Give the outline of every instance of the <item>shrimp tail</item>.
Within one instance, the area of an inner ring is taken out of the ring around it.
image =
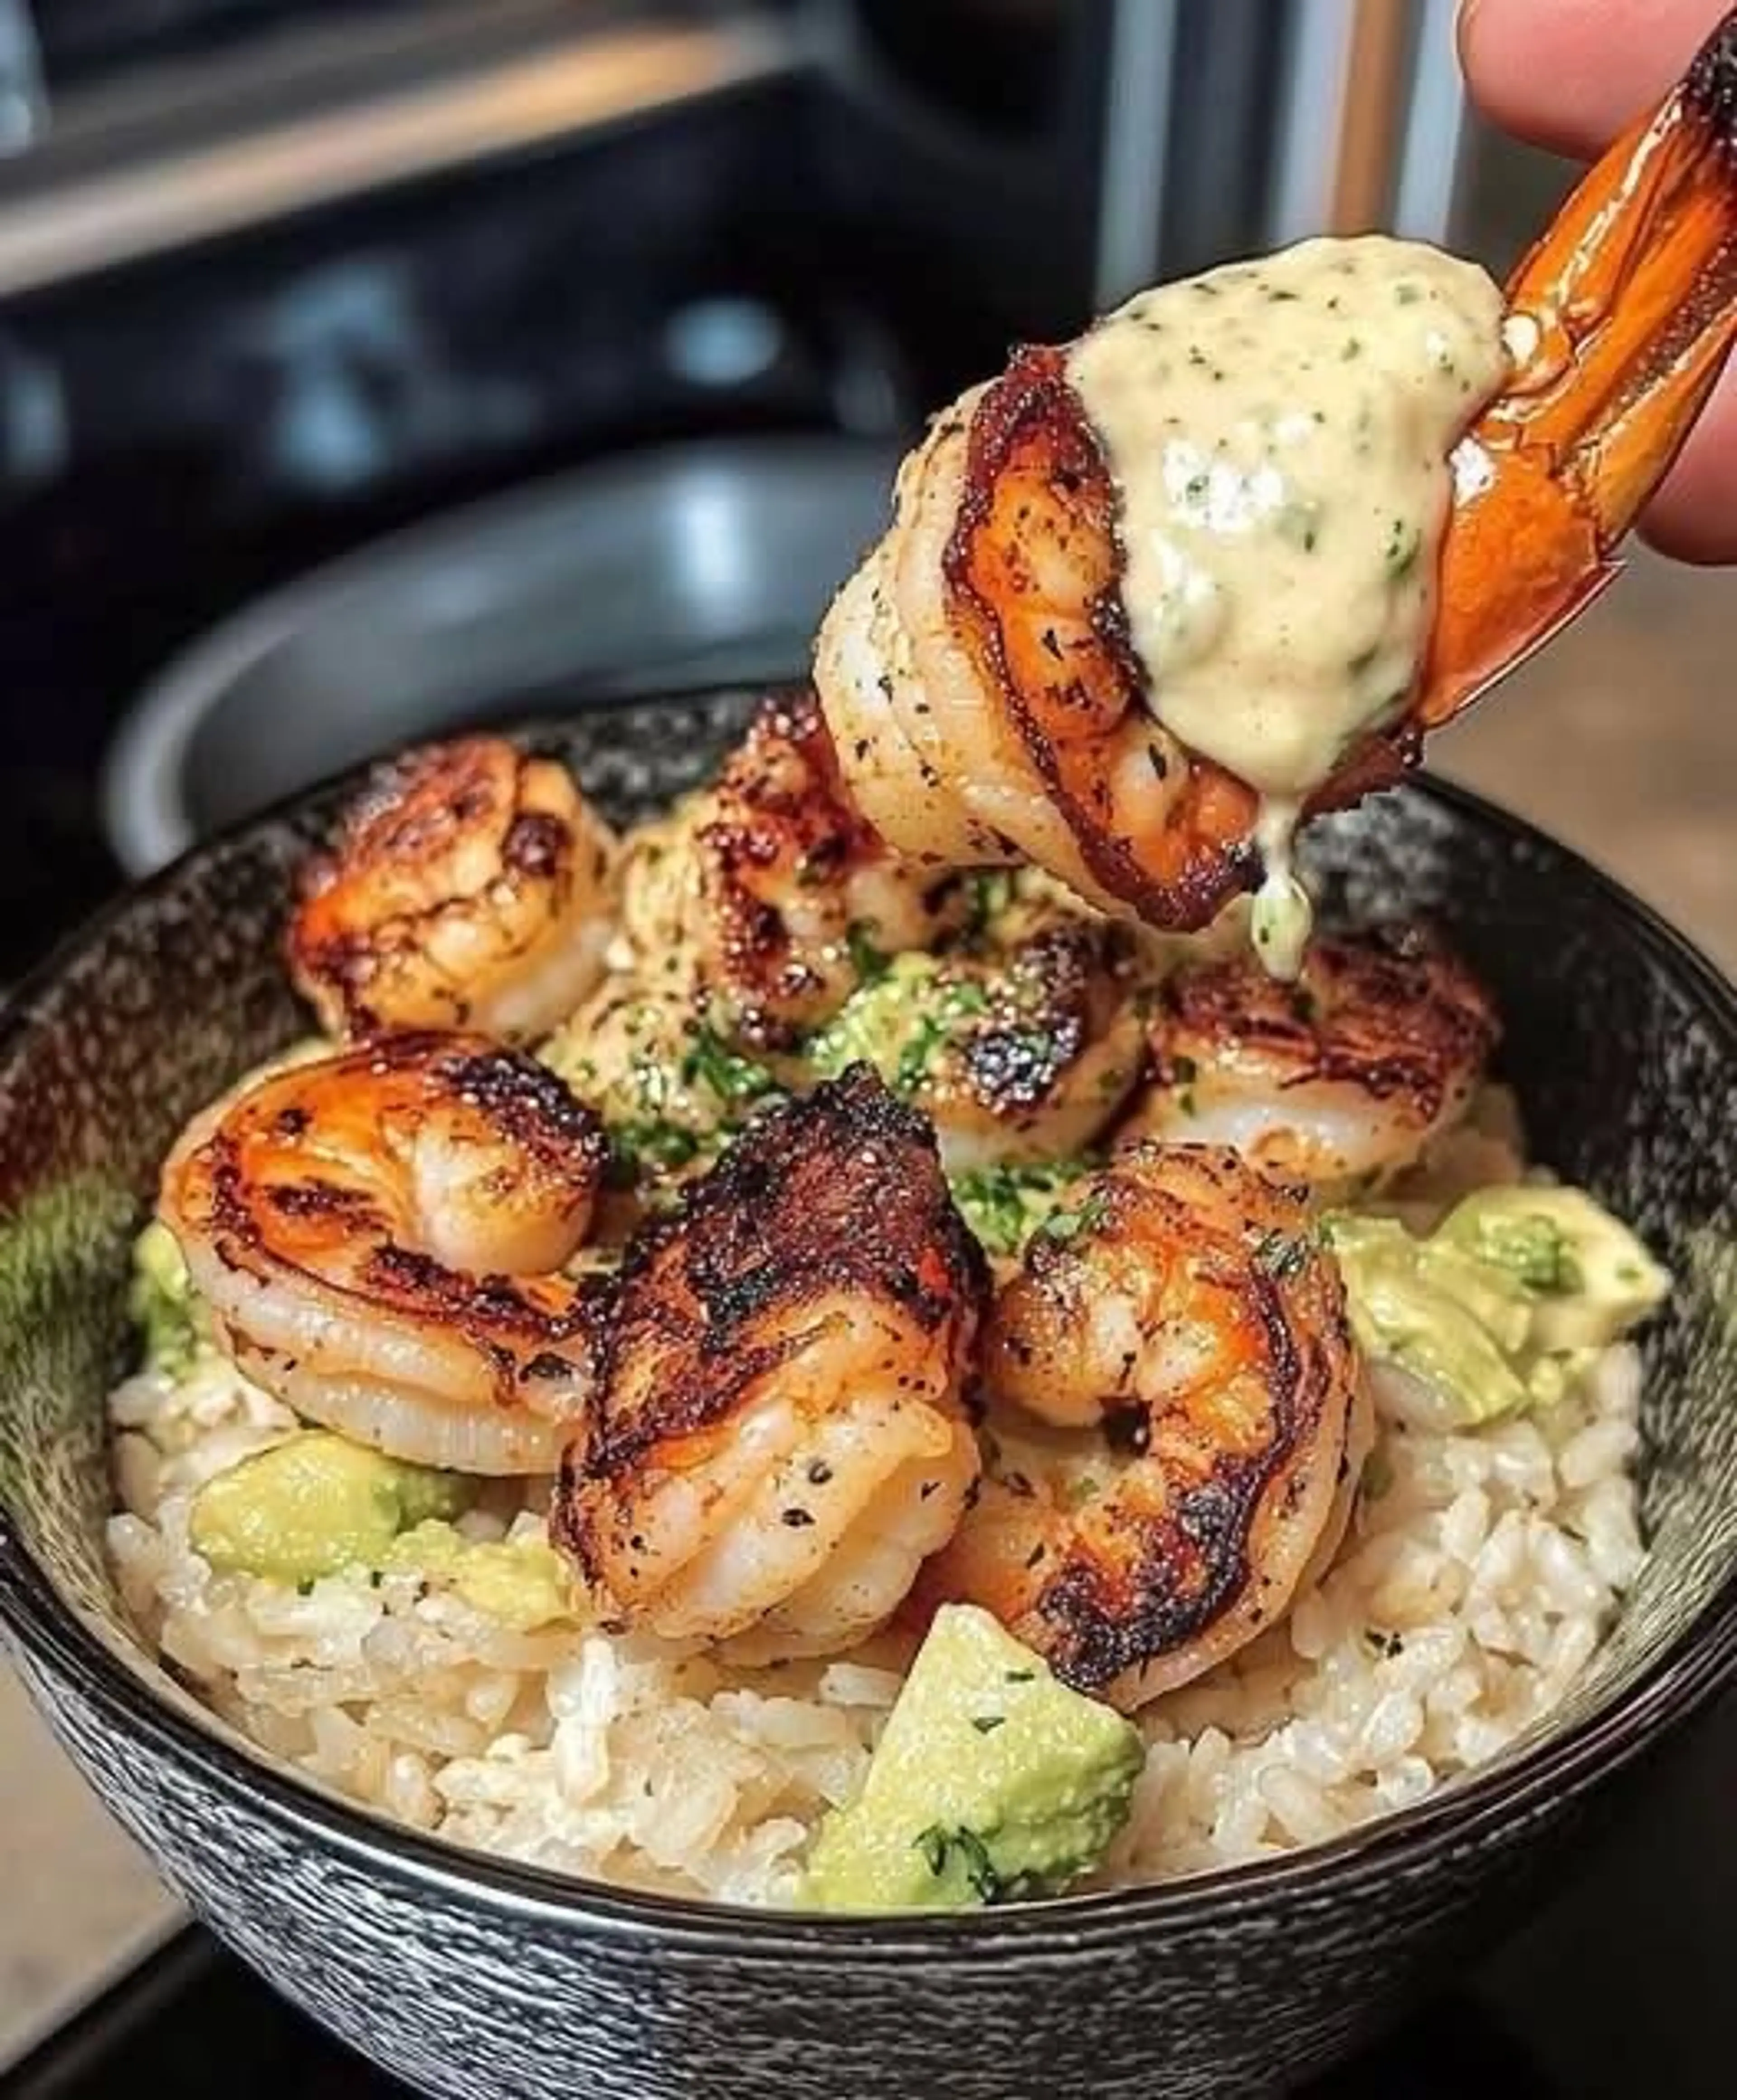
[[[1441,605],[1414,726],[1426,731],[1453,717],[1586,607],[1616,573],[1611,554],[1669,470],[1737,341],[1737,8],[1715,29],[1678,86],[1655,113],[1620,136],[1589,172],[1508,282],[1509,339],[1517,364],[1511,382],[1473,426],[1455,455],[1456,504],[1443,556]]]

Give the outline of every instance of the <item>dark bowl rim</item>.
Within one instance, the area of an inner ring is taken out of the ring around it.
[[[899,1963],[951,1957],[956,1966],[1062,1955],[1140,1935],[1214,1933],[1293,1899],[1311,1908],[1355,1898],[1372,1879],[1418,1878],[1483,1844],[1493,1831],[1545,1819],[1658,1745],[1737,1674],[1737,1568],[1666,1648],[1620,1694],[1567,1727],[1544,1735],[1490,1769],[1323,1844],[1146,1887],[1097,1892],[966,1914],[825,1917],[631,1890],[480,1852],[422,1834],[301,1778],[263,1752],[231,1740],[161,1697],[64,1599],[0,1507],[0,1627],[37,1667],[62,1677],[108,1721],[303,1840],[341,1854],[369,1872],[501,1909],[543,1926],[656,1942],[670,1952],[767,1961],[847,1956]],[[1465,788],[1424,774],[1403,788],[1570,870],[1688,995],[1737,1061],[1737,990],[1696,946],[1602,869],[1521,818]],[[210,838],[144,880],[128,885],[59,945],[0,1005],[0,1066],[16,1056],[44,999],[73,965],[137,911],[174,890],[194,867],[256,844],[366,773],[366,765],[313,786]],[[739,689],[703,689],[613,704],[625,711],[734,697]],[[510,732],[530,741],[559,736],[572,716],[527,722]]]

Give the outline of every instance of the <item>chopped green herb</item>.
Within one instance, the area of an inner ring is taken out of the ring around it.
[[[1384,559],[1389,576],[1398,581],[1408,576],[1417,562],[1421,547],[1421,533],[1417,527],[1399,518],[1392,521],[1384,552]]]
[[[1295,1275],[1306,1265],[1311,1251],[1307,1239],[1275,1230],[1266,1233],[1255,1249],[1254,1258],[1257,1265],[1275,1280],[1284,1280]]]
[[[646,1168],[674,1171],[692,1162],[703,1147],[699,1134],[672,1123],[649,1121],[615,1124],[609,1127],[611,1153],[607,1179],[616,1188],[632,1187]]]
[[[939,1825],[932,1825],[917,1835],[913,1844],[921,1853],[931,1874],[939,1877],[946,1869],[950,1853],[958,1853],[969,1884],[981,1903],[992,1904],[1002,1892],[1001,1882],[983,1840],[975,1831],[961,1827],[949,1830]]]
[[[873,983],[885,975],[890,966],[890,958],[877,944],[873,936],[877,929],[876,922],[871,920],[850,921],[846,935],[846,948],[853,969],[860,985]]]
[[[968,879],[970,905],[965,933],[968,939],[979,938],[1012,902],[1014,893],[1014,880],[1011,871],[1001,870],[976,873]]]
[[[1020,1669],[1006,1670],[1004,1674],[1004,1681],[1011,1683],[1023,1683],[1036,1682],[1037,1674],[1035,1670]]]
[[[971,1727],[980,1735],[988,1735],[1005,1725],[1006,1716],[999,1714],[972,1717]]]
[[[944,1043],[948,1033],[947,1022],[940,1015],[930,1013],[919,1017],[912,1035],[900,1052],[890,1082],[894,1092],[907,1098],[920,1089],[929,1074],[930,1064],[937,1050]]]
[[[1026,1166],[997,1166],[963,1173],[952,1179],[952,1194],[970,1230],[989,1253],[1006,1256],[1018,1255],[1032,1233],[1065,1198],[1071,1187],[1091,1169],[1092,1162],[1081,1158]]]
[[[763,1065],[732,1049],[708,1020],[701,1023],[682,1062],[682,1077],[686,1084],[703,1083],[723,1102],[737,1103],[749,1101],[779,1090],[776,1078]]]
[[[1582,1277],[1568,1236],[1551,1218],[1541,1213],[1527,1215],[1495,1211],[1477,1218],[1473,1244],[1478,1256],[1511,1273],[1531,1290],[1549,1295],[1566,1295],[1582,1289]]]
[[[1043,1236],[1053,1240],[1067,1242],[1082,1233],[1093,1233],[1103,1224],[1108,1213],[1108,1199],[1102,1191],[1094,1191],[1075,1211],[1058,1211],[1051,1214],[1041,1228]]]

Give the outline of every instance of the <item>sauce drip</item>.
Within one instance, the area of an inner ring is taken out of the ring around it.
[[[1252,918],[1257,947],[1276,974],[1294,974],[1309,933],[1309,899],[1290,866],[1290,840],[1302,805],[1362,736],[1403,712],[1419,673],[1434,620],[1438,554],[1452,496],[1449,456],[1460,435],[1501,384],[1508,368],[1501,291],[1482,268],[1425,245],[1372,236],[1315,240],[1142,293],[1096,324],[1069,352],[1069,375],[1098,437],[1120,494],[1123,598],[1152,714],[1183,743],[1245,780],[1264,797],[1259,839],[1267,875]]]

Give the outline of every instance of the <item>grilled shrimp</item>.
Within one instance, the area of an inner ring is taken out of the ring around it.
[[[1312,1236],[1304,1192],[1265,1180],[1234,1153],[1216,1147],[1143,1145],[1125,1152],[1086,1184],[1084,1198],[1032,1238],[1019,1274],[998,1293],[986,1326],[980,1366],[988,1390],[1006,1413],[1009,1432],[975,1503],[948,1546],[925,1568],[913,1601],[919,1612],[952,1599],[983,1604],[1076,1686],[1130,1710],[1209,1668],[1276,1620],[1336,1546],[1368,1434],[1364,1401],[1337,1266]]]
[[[1072,346],[1028,347],[939,420],[901,474],[893,525],[835,601],[819,638],[815,673],[852,797],[894,850],[944,868],[1036,861],[1092,903],[1178,931],[1204,927],[1232,896],[1266,878],[1254,933],[1284,975],[1307,909],[1287,863],[1297,819],[1392,782],[1423,742],[1583,609],[1614,575],[1612,554],[1665,474],[1737,340],[1737,9],[1730,11],[1665,101],[1609,148],[1513,275],[1501,294],[1437,256],[1443,304],[1407,276],[1416,258],[1336,263],[1337,289],[1316,309],[1300,306],[1291,271],[1301,250],[1142,296]],[[1354,276],[1381,293],[1378,330],[1343,328],[1336,315]],[[1377,474],[1411,472],[1425,468],[1416,503],[1390,504]],[[1437,325],[1455,308],[1470,350]],[[1195,318],[1179,324],[1175,296],[1187,290]],[[1321,579],[1355,541],[1333,588]],[[1347,495],[1345,467],[1372,478]],[[1242,299],[1235,325],[1210,317]]]
[[[158,1208],[238,1365],[301,1415],[404,1460],[488,1476],[550,1472],[590,1391],[598,1301],[594,1291],[556,1273],[586,1238],[606,1153],[600,1125],[553,1073],[525,1057],[473,1035],[402,1034],[277,1071],[241,1088],[196,1120],[173,1149],[164,1171]]]
[[[1010,893],[965,937],[938,955],[905,955],[855,995],[811,1047],[810,1056],[824,1071],[865,1057],[896,1092],[930,1117],[950,1175],[1000,1165],[1035,1165],[1083,1151],[1111,1122],[1133,1087],[1143,1061],[1142,1025],[1133,990],[1138,958],[1125,929],[1056,900],[1046,885],[1025,896],[1001,877]]]
[[[1460,1119],[1477,1089],[1499,1030],[1493,1005],[1463,963],[1421,929],[1395,928],[1315,941],[1295,985],[1280,984],[1247,955],[1177,970],[1156,992],[1148,1029],[1155,1075],[1124,1128],[1126,1136],[1231,1145],[1266,1173],[1329,1188],[1374,1185],[1414,1163],[1432,1140]]]
[[[568,1454],[551,1520],[552,1535],[577,1562],[605,1619],[673,1638],[731,1639],[745,1660],[846,1648],[890,1617],[908,1591],[920,1562],[948,1538],[971,1492],[979,1460],[961,1398],[983,1283],[980,1260],[949,1199],[929,1130],[862,1068],[756,1120],[670,1220],[648,1229],[628,1257],[603,1356],[597,1405]]]
[[[568,1014],[601,973],[611,932],[615,842],[558,761],[530,757],[497,738],[477,736],[424,748],[382,768],[349,818],[336,849],[307,867],[287,940],[292,977],[329,1032],[366,1035],[387,1029],[472,1026],[512,1042],[543,1035]]]
[[[713,1026],[692,991],[673,990],[643,976],[611,973],[539,1053],[606,1121],[619,1168],[630,1169],[632,1183],[644,1194],[667,1187],[709,1163],[754,1110],[780,1089],[772,1070],[758,1060],[732,1048]]]
[[[926,947],[964,908],[957,885],[896,859],[843,795],[831,738],[812,692],[768,700],[713,785],[630,847],[625,880],[625,921],[642,973],[665,985],[683,971],[709,999],[709,1010],[736,1043],[763,1052],[782,1052],[837,1009],[859,982],[863,955]]]

